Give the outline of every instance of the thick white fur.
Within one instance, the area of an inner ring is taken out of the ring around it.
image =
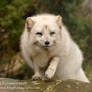
[[[30,30],[32,30],[32,34],[31,32],[29,33],[28,34],[26,26],[25,24],[25,29],[21,37],[21,45],[20,43],[22,54],[24,57],[29,66],[33,69],[35,73],[33,77],[34,79],[36,76],[40,77],[41,75],[39,71],[40,71],[40,67],[45,67],[48,63],[49,59],[52,58],[52,60],[49,65],[47,70],[45,72],[45,76],[49,78],[55,77],[59,79],[65,80],[70,79],[81,80],[79,81],[89,82],[89,81],[86,76],[82,68],[83,57],[81,51],[78,46],[71,38],[66,28],[62,23],[61,33],[59,33],[57,38],[57,42],[56,46],[49,49],[47,51],[43,49],[44,48],[37,46],[35,46],[31,43],[34,41],[35,37],[33,35],[36,30],[34,29],[40,28],[45,24],[50,25],[51,29],[52,28],[56,27],[56,24],[55,27],[53,23],[56,18],[56,16],[55,15],[45,14],[41,14],[43,15],[39,15],[31,17],[32,20],[37,22],[33,28]],[[60,39],[59,37],[60,34]]]

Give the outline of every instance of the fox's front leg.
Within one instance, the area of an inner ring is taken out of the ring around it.
[[[54,75],[56,71],[57,67],[59,63],[59,59],[60,61],[59,57],[55,57],[51,60],[50,64],[47,69],[45,73],[46,78],[51,79],[53,76],[54,78]]]
[[[42,79],[42,75],[39,67],[34,61],[33,63],[34,75],[32,76],[32,80],[41,80]]]

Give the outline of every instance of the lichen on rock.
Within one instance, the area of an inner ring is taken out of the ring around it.
[[[18,80],[6,78],[0,78],[0,92],[92,92],[92,85],[87,83],[82,82],[74,80],[69,80],[63,81],[59,80],[47,81],[39,81],[25,80]]]

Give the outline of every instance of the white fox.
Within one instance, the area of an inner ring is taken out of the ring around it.
[[[42,79],[43,77],[43,75],[47,78],[50,79],[55,78],[63,80],[72,79],[78,80],[86,82],[90,82],[89,81],[86,76],[82,68],[83,56],[81,51],[78,46],[71,38],[69,34],[67,29],[66,28],[63,24],[62,22],[62,18],[61,16],[57,16],[49,14],[40,14],[42,15],[37,15],[32,17],[28,17],[26,20],[25,27],[24,31],[21,37],[21,41],[20,45],[22,54],[23,55],[25,60],[28,64],[34,71],[34,74],[32,78],[35,80],[38,79]],[[44,71],[43,68],[46,68]],[[43,70],[43,73],[42,72]]]

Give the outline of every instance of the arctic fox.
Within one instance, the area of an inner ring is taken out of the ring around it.
[[[76,43],[72,40],[70,35],[68,32],[68,31],[62,22],[62,18],[59,14],[58,16],[50,14],[40,14],[42,15],[38,15],[30,17],[29,17],[26,19],[25,28],[23,33],[21,37],[21,41],[20,46],[22,54],[23,55],[25,60],[30,67],[34,70],[34,74],[32,78],[32,79],[36,80],[44,78],[42,77],[44,76],[49,79],[55,78],[63,80],[72,79],[78,80],[86,82],[90,82],[89,81],[86,76],[82,68],[83,56],[81,51]]]

